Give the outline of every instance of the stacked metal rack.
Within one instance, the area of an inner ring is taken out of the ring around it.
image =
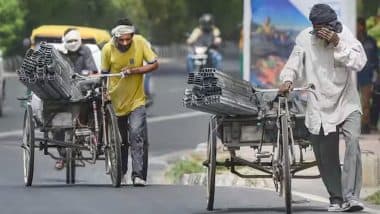
[[[185,94],[183,100],[185,107],[200,111],[218,115],[258,115],[258,103],[253,89],[250,83],[247,81],[236,79],[213,68],[205,68],[198,72],[189,73],[187,83],[193,86],[185,90]]]
[[[17,72],[19,79],[22,83],[42,100],[69,100],[73,98],[79,98],[81,95],[80,91],[76,85],[76,81],[71,78],[74,72],[70,65],[54,47],[45,43],[41,43],[39,48],[37,50],[29,49],[26,53],[21,68]]]

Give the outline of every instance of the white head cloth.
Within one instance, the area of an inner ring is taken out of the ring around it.
[[[111,34],[115,37],[116,37],[116,38],[121,36],[121,35],[134,33],[135,31],[135,27],[132,25],[119,25],[117,26],[111,30]]]
[[[67,33],[67,34],[63,36],[62,40],[63,40],[64,47],[68,50],[73,52],[78,50],[81,45],[81,38],[80,34],[78,30],[72,30]]]

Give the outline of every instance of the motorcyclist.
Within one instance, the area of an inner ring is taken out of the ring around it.
[[[222,40],[220,35],[220,31],[214,24],[214,17],[210,14],[203,14],[199,19],[199,26],[194,29],[191,34],[187,40],[187,44],[191,46],[204,46],[208,47],[208,55],[211,59],[212,66],[219,70],[221,69],[222,56],[217,50],[221,44]],[[191,73],[194,69],[193,53],[189,53],[187,57],[187,71]]]

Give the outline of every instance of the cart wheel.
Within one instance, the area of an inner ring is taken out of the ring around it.
[[[106,136],[104,136],[107,142],[106,150],[105,154],[106,160],[106,170],[109,169],[109,173],[111,177],[113,187],[120,187],[122,174],[121,151],[121,137],[119,133],[118,125],[116,119],[113,109],[111,105],[106,105]]]
[[[69,147],[66,150],[66,184],[75,184],[75,175],[76,171],[75,160],[75,153],[73,148]]]
[[[289,147],[288,145],[289,141],[289,132],[288,119],[286,116],[282,116],[281,118],[281,122],[282,144],[282,172],[281,185],[284,191],[285,195],[284,195],[286,207],[286,213],[288,214],[292,213],[292,207],[291,203],[292,199],[291,190],[291,181],[290,168]]]
[[[30,105],[27,105],[26,108],[24,116],[23,131],[23,137],[22,141],[23,155],[24,176],[24,180],[25,186],[31,186],[32,184],[34,168],[34,156],[35,142],[34,123],[33,118],[32,109]]]
[[[207,170],[208,174],[207,187],[207,194],[208,198],[207,203],[207,210],[211,211],[214,207],[215,184],[216,166],[216,134],[216,119],[212,118],[209,124],[208,137],[208,145],[207,149],[208,161],[208,166]]]

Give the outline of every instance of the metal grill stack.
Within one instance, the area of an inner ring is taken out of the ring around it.
[[[218,115],[258,115],[258,105],[256,97],[252,89],[251,84],[247,81],[236,79],[213,68],[205,68],[198,72],[189,73],[187,83],[193,86],[185,90],[185,94],[183,100],[185,107],[200,111]]]
[[[21,68],[17,72],[19,79],[22,83],[42,100],[69,100],[74,97],[77,98],[81,96],[79,89],[76,86],[76,82],[71,78],[74,71],[70,65],[52,46],[42,42],[38,50],[29,49],[26,53]]]

